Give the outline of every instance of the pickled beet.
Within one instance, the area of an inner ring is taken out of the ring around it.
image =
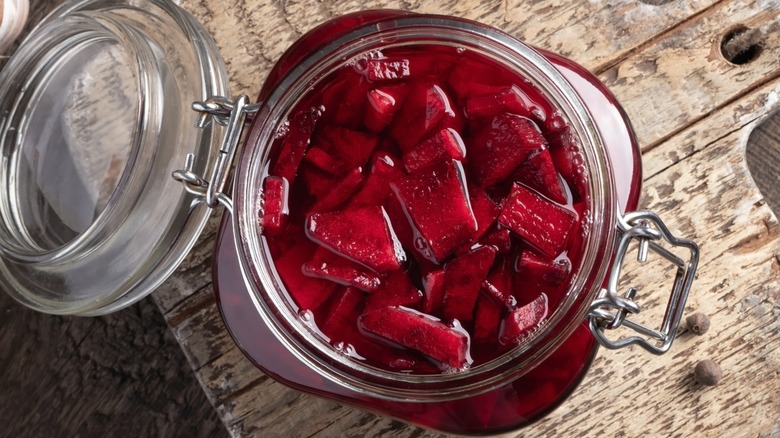
[[[524,79],[477,55],[441,45],[375,51],[342,67],[301,100],[290,114],[290,129],[275,141],[268,178],[263,181],[263,198],[275,204],[263,213],[277,215],[280,178],[289,180],[289,229],[301,234],[291,238],[271,226],[264,234],[277,270],[295,305],[312,313],[313,321],[334,348],[371,365],[390,370],[423,374],[446,372],[486,363],[528,338],[556,309],[567,293],[567,278],[578,265],[582,252],[582,219],[587,180],[576,163],[565,162],[581,155],[564,121],[541,93]],[[495,399],[473,413],[485,425],[493,420]]]
[[[359,322],[362,328],[368,332],[382,338],[419,352],[437,361],[457,369],[461,369],[468,366],[472,362],[469,353],[470,338],[465,332],[449,326],[426,315],[398,306],[393,306],[367,312],[360,317]]]
[[[266,177],[263,183],[263,210],[262,221],[263,233],[270,236],[277,235],[282,232],[286,224],[288,213],[288,199],[289,185],[286,179],[282,177]]]
[[[317,243],[344,257],[367,267],[378,273],[386,273],[400,268],[405,259],[405,255],[400,250],[400,246],[388,221],[387,216],[382,207],[377,206],[327,213],[313,213],[308,216],[306,222],[307,235]]]

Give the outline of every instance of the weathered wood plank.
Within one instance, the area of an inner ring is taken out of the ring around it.
[[[521,0],[505,1],[445,1],[437,2],[385,0],[359,1],[329,1],[321,2],[298,0],[263,2],[240,1],[228,6],[218,1],[204,1],[182,0],[180,4],[202,22],[215,39],[226,61],[234,93],[257,94],[263,80],[275,61],[298,37],[328,18],[351,12],[368,9],[401,9],[424,13],[438,13],[473,19],[499,28],[531,44],[558,52],[581,63],[587,68],[598,71],[614,64],[617,60],[688,18],[707,10],[720,0],[691,0],[655,6],[631,0],[620,0],[608,2],[584,2],[575,0],[526,2]]]
[[[780,20],[780,3],[758,0],[735,0],[721,3],[667,34],[645,49],[633,54],[622,62],[599,75],[601,80],[608,86],[622,103],[634,125],[640,143],[646,150],[722,106],[734,101],[747,92],[780,75],[780,31],[768,32],[763,42],[764,49],[759,58],[745,65],[732,65],[720,55],[720,40],[728,30],[740,25],[755,28],[777,24]]]

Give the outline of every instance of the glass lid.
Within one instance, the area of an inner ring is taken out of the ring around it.
[[[191,102],[229,94],[223,63],[209,34],[190,16],[170,1],[160,0],[68,1],[47,17],[25,41],[0,74],[0,151],[2,158],[0,209],[0,287],[23,304],[46,313],[92,315],[107,313],[129,305],[154,290],[174,270],[197,239],[208,218],[209,209],[170,176],[191,153],[194,157],[192,171],[203,174],[212,167],[224,129],[215,123],[196,130]]]

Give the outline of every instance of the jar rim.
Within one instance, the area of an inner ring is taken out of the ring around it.
[[[284,345],[320,374],[359,392],[386,399],[419,400],[456,398],[467,394],[485,392],[528,371],[551,353],[581,322],[606,273],[610,254],[614,245],[616,211],[612,177],[600,135],[590,114],[572,86],[546,58],[524,43],[496,29],[472,21],[436,15],[411,15],[385,19],[357,28],[327,44],[305,58],[285,75],[268,95],[256,117],[237,167],[237,176],[233,194],[234,208],[233,223],[241,269],[247,281],[250,295],[260,315]],[[318,342],[311,336],[310,323],[291,308],[282,283],[275,273],[268,249],[255,227],[260,193],[257,187],[267,173],[273,137],[299,98],[319,80],[369,48],[425,43],[451,45],[477,51],[498,58],[532,81],[565,115],[580,137],[590,176],[590,210],[589,226],[600,232],[590,234],[585,247],[586,260],[584,274],[574,279],[565,301],[533,336],[533,340],[491,361],[460,372],[435,375],[418,375],[380,370],[349,359],[326,343]],[[581,290],[587,282],[589,289],[585,294]]]

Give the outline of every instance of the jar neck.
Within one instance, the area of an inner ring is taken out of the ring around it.
[[[269,94],[256,118],[238,167],[234,199],[234,226],[237,230],[241,267],[249,283],[257,310],[283,344],[317,372],[358,392],[385,399],[428,401],[457,398],[486,391],[512,380],[533,368],[567,338],[581,322],[605,275],[614,242],[615,201],[606,154],[594,122],[575,90],[547,59],[525,44],[494,29],[469,21],[437,16],[413,15],[382,20],[350,31],[301,61],[284,76]],[[316,333],[285,297],[283,286],[274,273],[273,264],[263,238],[255,232],[256,213],[261,201],[256,187],[266,174],[273,140],[300,98],[327,76],[367,52],[406,45],[446,45],[485,56],[526,78],[559,109],[579,141],[585,161],[582,165],[589,176],[588,216],[584,221],[589,229],[586,234],[585,255],[563,302],[542,327],[514,349],[496,359],[463,372],[425,376],[388,372],[364,365],[336,351]]]

